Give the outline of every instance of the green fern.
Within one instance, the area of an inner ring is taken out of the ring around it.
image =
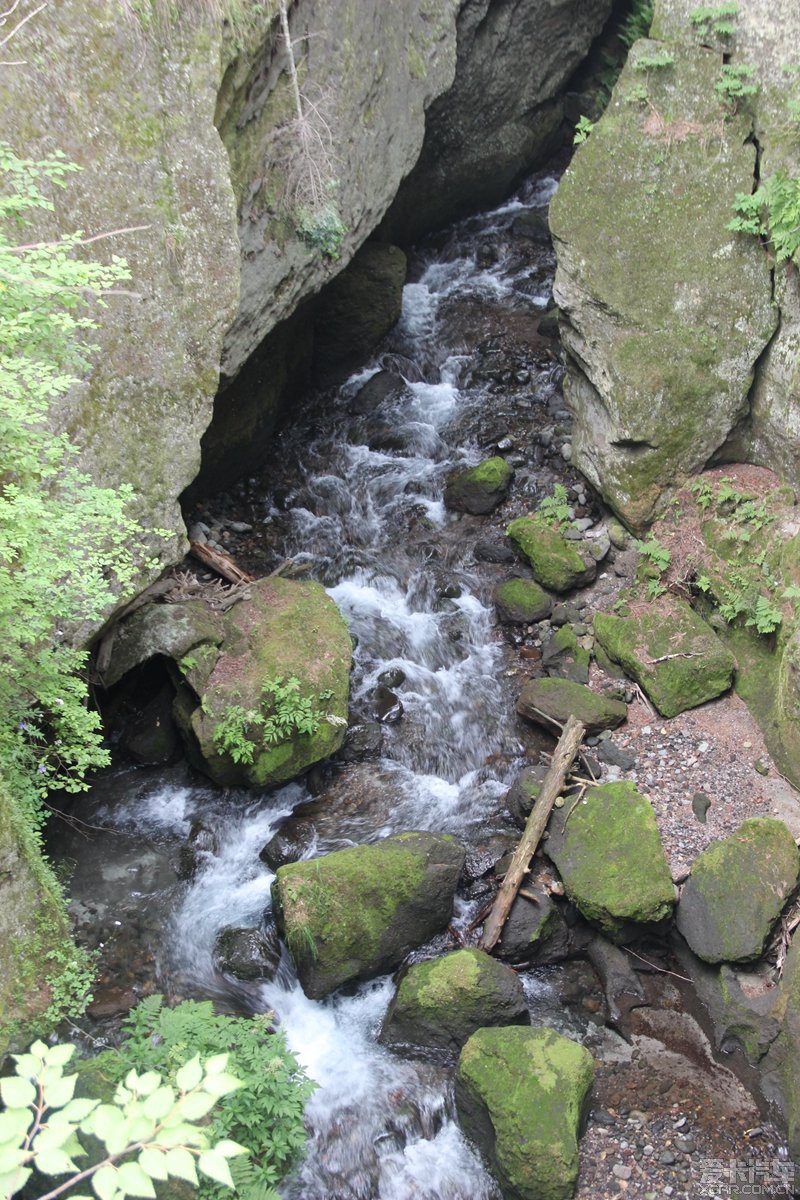
[[[738,193],[734,202],[735,218],[727,225],[730,230],[766,238],[773,248],[777,262],[790,261],[800,264],[800,179],[791,178],[782,172],[776,172],[765,180],[753,194]]]

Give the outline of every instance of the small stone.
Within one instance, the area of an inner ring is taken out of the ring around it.
[[[691,1154],[695,1148],[695,1144],[693,1138],[689,1137],[676,1136],[674,1139],[674,1146],[680,1151],[687,1154]]]
[[[612,1169],[613,1174],[617,1179],[624,1180],[629,1180],[632,1175],[632,1169],[630,1166],[619,1164],[615,1164]]]
[[[571,443],[565,442],[561,447],[561,454],[563,458],[566,462],[570,462],[572,458],[572,448]]]
[[[757,759],[754,764],[754,770],[759,774],[766,777],[769,773],[769,763],[763,759]]]
[[[704,792],[695,792],[692,798],[692,809],[695,817],[701,824],[706,824],[706,816],[711,804],[710,798]]]
[[[676,1161],[676,1156],[671,1150],[665,1150],[659,1155],[658,1160],[661,1165],[673,1165]]]

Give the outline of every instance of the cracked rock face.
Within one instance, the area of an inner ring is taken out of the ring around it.
[[[702,46],[690,22],[691,0],[658,0],[651,39],[635,44],[607,110],[576,154],[550,207],[550,221],[559,259],[554,295],[562,313],[562,336],[570,364],[565,391],[576,418],[572,459],[631,528],[642,529],[650,520],[665,489],[706,465],[748,413],[754,366],[771,339],[777,323],[768,261],[756,240],[728,230],[734,194],[753,190],[756,148],[747,142],[751,120],[742,114],[726,117],[715,89],[722,63],[722,49]],[[666,52],[672,64],[647,70],[639,60]]]

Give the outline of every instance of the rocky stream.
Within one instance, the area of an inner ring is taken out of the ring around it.
[[[140,679],[138,702],[124,701],[115,721],[119,760],[54,835],[54,852],[67,872],[80,939],[100,953],[101,979],[82,1035],[96,1044],[114,1040],[119,1013],[156,989],[171,998],[212,997],[226,1012],[271,1012],[318,1088],[308,1106],[309,1152],[297,1177],[282,1187],[286,1200],[488,1200],[501,1195],[480,1156],[459,1127],[453,1098],[454,1056],[433,1046],[393,1050],[377,1039],[396,987],[391,972],[313,1000],[300,987],[291,956],[271,933],[273,979],[239,979],[214,952],[224,928],[273,928],[271,890],[277,866],[415,831],[453,835],[467,851],[451,924],[409,956],[416,963],[476,942],[499,860],[515,845],[525,813],[505,799],[522,769],[540,763],[555,742],[550,732],[514,712],[522,685],[542,677],[597,683],[590,621],[634,575],[636,558],[582,480],[570,467],[570,420],[560,389],[564,370],[552,310],[555,260],[547,229],[547,206],[557,187],[559,164],[530,178],[506,204],[454,226],[413,250],[400,320],[370,361],[337,388],[308,396],[257,473],[188,514],[194,537],[225,550],[256,579],[280,568],[286,576],[320,581],[346,618],[355,643],[348,732],[340,752],[293,783],[259,792],[213,786],[174,753],[170,766],[135,765],[138,715],[166,685],[162,660]],[[513,963],[531,1022],[565,1035],[590,1050],[596,1074],[576,1193],[581,1198],[757,1194],[726,1183],[731,1160],[783,1170],[787,1152],[743,1053],[720,1051],[697,984],[664,935],[645,933],[624,952],[589,934],[550,865],[538,858],[526,895],[518,900],[500,955]],[[614,694],[630,707],[623,731],[589,737],[589,768],[603,781],[633,780],[653,801],[671,874],[668,902],[698,852],[748,817],[779,813],[797,833],[795,795],[770,766],[758,729],[735,696],[665,721],[628,680]],[[535,508],[560,483],[597,576],[562,595],[540,620],[495,612],[494,591],[511,577],[529,580],[532,574],[504,534],[508,523]],[[481,515],[445,493],[453,473],[495,456],[514,472],[500,504]],[[556,914],[560,936],[534,945],[542,903]]]

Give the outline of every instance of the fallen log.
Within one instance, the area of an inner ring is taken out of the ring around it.
[[[252,577],[238,567],[227,553],[213,549],[205,543],[193,541],[190,544],[190,553],[199,561],[233,584],[248,583],[254,582]]]
[[[585,733],[585,725],[571,714],[565,725],[555,749],[550,766],[543,782],[539,796],[530,813],[523,833],[484,927],[479,946],[485,951],[489,951],[496,945],[515,898],[545,830],[554,804],[564,787],[567,777]]]

